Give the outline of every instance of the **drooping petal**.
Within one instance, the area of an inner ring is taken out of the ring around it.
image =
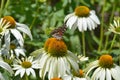
[[[32,73],[33,77],[36,77],[35,71],[31,68],[28,70]]]
[[[64,22],[65,23],[70,17],[74,15],[74,13],[70,13],[72,14],[69,14],[65,17]]]
[[[58,58],[58,64],[59,62],[58,69],[59,77],[65,75],[66,71],[67,71],[66,68],[67,65],[65,64],[63,59],[62,58]]]
[[[109,69],[106,69],[106,80],[113,80],[111,78],[111,74]]]
[[[83,25],[82,20],[84,19],[80,18],[79,17],[77,24],[79,31],[82,32],[83,30]]]
[[[24,41],[22,36],[20,32],[19,31],[15,29],[11,29],[11,32],[17,40],[21,47],[22,46],[23,46]]]
[[[67,59],[71,65],[72,69],[77,73],[79,74],[79,67],[76,61],[74,61],[74,58],[69,57],[71,56],[66,56]]]
[[[51,62],[51,57],[45,54],[43,54],[40,60],[40,64],[42,69],[39,71],[40,78],[41,76],[43,79],[46,74],[48,70],[49,72],[50,60]]]
[[[98,24],[100,24],[100,22],[98,18],[93,11],[90,12],[91,14],[89,17]]]
[[[53,72],[53,66],[55,58],[53,57],[52,56],[51,61],[49,68],[48,77],[49,80],[54,77],[52,76],[54,75]]]
[[[14,49],[14,50],[17,57],[21,54],[21,55],[25,56],[25,54],[24,50],[20,48],[18,48]]]
[[[115,68],[111,68],[111,70],[110,71],[113,78],[113,79],[118,80],[119,80],[120,76],[120,74],[119,70],[115,69],[118,68],[115,64]]]
[[[100,79],[101,80],[105,80],[105,71],[107,71],[103,68],[101,69],[102,73]]]
[[[69,29],[71,29],[77,20],[77,16],[73,16],[69,18],[66,24],[68,28],[69,26]]]
[[[86,31],[87,29],[87,20],[86,22],[87,19],[83,17],[83,21],[82,19],[83,25],[83,30]]]
[[[10,48],[10,33],[8,29],[5,33],[5,47],[8,51]]]
[[[89,30],[92,30],[92,27],[91,22],[88,17],[87,19],[86,17],[86,22]]]
[[[16,28],[22,32],[26,34],[30,37],[31,41],[33,39],[32,36],[31,32],[27,25],[18,23],[16,23],[17,27]]]
[[[91,78],[91,79],[95,80],[99,79],[99,78],[101,75],[101,68],[99,66],[94,72]]]
[[[6,63],[2,61],[0,61],[0,67],[4,68],[6,70],[12,75],[13,73],[12,68]]]
[[[95,26],[96,23],[92,20],[89,18],[88,19],[92,27],[92,29],[95,29],[96,25]]]

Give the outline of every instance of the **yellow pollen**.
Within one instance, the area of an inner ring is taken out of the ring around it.
[[[25,62],[22,62],[21,66],[22,64],[22,67],[26,68],[30,68],[32,66],[31,62],[27,61],[23,61]]]
[[[61,40],[59,40],[55,38],[49,38],[45,43],[44,47],[45,49],[50,55],[58,57],[64,56],[67,52],[67,47],[65,43]]]
[[[84,75],[83,69],[82,71],[81,69],[79,70],[80,76],[81,77],[85,76]]]
[[[16,45],[12,43],[10,45],[10,49],[15,49],[16,47]]]
[[[102,55],[99,60],[99,65],[104,68],[109,68],[113,67],[113,60],[112,56],[108,55]]]
[[[89,15],[90,11],[90,9],[88,7],[84,6],[79,6],[75,8],[75,15],[79,17],[87,17]]]
[[[15,28],[15,21],[13,17],[9,16],[5,16],[4,15],[3,20],[5,20],[7,24],[9,22],[11,26],[8,28]]]
[[[50,80],[61,80],[63,79],[57,78],[53,78]]]

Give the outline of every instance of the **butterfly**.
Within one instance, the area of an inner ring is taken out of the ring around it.
[[[66,30],[67,29],[65,24],[62,25],[62,26],[56,29],[51,32],[52,37],[59,39],[59,40],[63,38],[62,37],[64,33]]]

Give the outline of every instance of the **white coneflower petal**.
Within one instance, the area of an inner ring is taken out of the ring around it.
[[[87,19],[83,17],[82,23],[83,21],[83,28],[86,32],[87,28],[87,20],[86,22]]]
[[[111,71],[110,71],[112,76],[115,80],[119,80],[120,71],[119,73],[120,66],[119,68],[119,66],[115,66],[115,69],[111,69]]]
[[[110,71],[107,69],[106,70],[106,80],[112,80],[111,77]]]
[[[27,25],[18,23],[15,24],[19,27],[16,28],[21,32],[22,32],[26,34],[30,37],[31,41],[33,39],[32,36],[31,32],[30,31],[30,30]]]
[[[58,61],[60,65],[59,67],[58,65],[59,72],[57,73],[64,74],[62,75],[66,74],[67,69],[66,71],[66,65],[63,64],[65,64],[63,59],[61,58],[59,58]]]
[[[1,67],[6,70],[7,70],[12,76],[13,72],[10,66],[8,66],[10,65],[5,62],[1,61],[0,62],[0,67]]]
[[[78,18],[78,23],[77,24],[79,31],[83,31],[82,23],[83,24],[82,22],[82,18],[80,18],[79,20]]]
[[[15,37],[18,41],[21,46],[23,46],[24,41],[22,36],[20,32],[18,30],[14,29],[12,29],[11,32]]]
[[[13,35],[15,39],[17,39],[21,46],[23,46],[23,42],[24,44],[23,40],[22,35],[20,32],[27,34],[32,40],[32,37],[29,27],[23,24],[17,23],[13,17],[9,16],[4,16],[4,17],[0,19],[0,35],[4,36],[2,37],[6,39],[5,40],[5,41],[4,41],[6,46],[5,46],[9,51],[9,47],[7,47],[11,45],[6,43],[10,43],[10,41],[11,37],[10,36],[9,38],[7,34],[11,35],[12,32],[12,36]],[[7,40],[6,40],[7,38],[9,39]]]
[[[79,6],[75,8],[75,12],[71,14],[69,14],[65,17],[64,21],[66,25],[69,29],[76,29],[77,26],[80,32],[82,32],[87,30],[87,29],[91,30],[96,28],[99,23],[100,25],[100,22],[98,18],[95,13],[96,12],[92,10],[90,11],[88,7],[84,6]],[[71,28],[74,27],[76,28]]]
[[[5,47],[8,51],[10,48],[10,36],[9,31],[6,31],[5,36],[4,40],[5,38]]]
[[[100,70],[102,71],[102,73],[100,79],[101,80],[105,80],[105,69]]]
[[[56,77],[57,78],[61,77],[67,74],[70,74],[74,72],[76,75],[78,71],[79,74],[79,67],[77,62],[79,61],[77,57],[71,52],[67,50],[67,47],[65,43],[60,39],[60,40],[56,38],[50,38],[45,42],[44,49],[41,50],[43,51],[37,51],[39,50],[35,51],[38,52],[40,52],[38,53],[43,55],[38,56],[40,57],[36,59],[39,61],[39,62],[41,66],[41,68],[39,72],[39,76],[44,80],[46,75],[49,75],[47,76],[49,80],[50,80]],[[34,51],[33,53],[34,53],[36,52]]]
[[[73,17],[74,13],[70,13],[72,14],[69,14],[65,17],[64,22],[66,22],[68,18],[69,19],[72,15]]]
[[[100,24],[100,20],[99,22],[98,18],[93,11],[89,12],[91,13],[90,17],[95,23]]]
[[[86,75],[90,74],[90,70],[92,73],[91,76],[92,74],[91,79],[94,80],[106,80],[104,79],[109,80],[113,80],[111,79],[119,80],[120,71],[120,67],[114,64],[113,61],[112,57],[109,55],[102,55],[99,60],[100,61],[96,60],[98,61],[92,62],[89,66],[88,64],[88,68],[85,70],[88,71]]]
[[[102,68],[97,68],[93,74],[91,79],[96,79],[94,78],[98,79],[99,78],[95,78],[101,76],[101,72],[100,69]],[[97,73],[99,74],[96,74]],[[97,76],[96,77],[96,75],[97,75]]]
[[[66,25],[69,25],[70,30],[76,21],[77,17],[75,16],[73,16],[71,17],[70,18],[67,22]]]

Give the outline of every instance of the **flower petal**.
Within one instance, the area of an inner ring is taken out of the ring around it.
[[[70,13],[72,14],[68,14],[64,19],[64,23],[72,16],[74,16],[74,13]]]
[[[11,32],[17,40],[19,42],[20,46],[23,46],[24,41],[22,36],[20,32],[19,31],[15,29],[11,29]]]
[[[5,33],[5,47],[8,51],[10,48],[10,33],[8,29]]]
[[[77,22],[77,25],[80,32],[85,31],[83,29],[83,25],[82,20],[84,19],[80,18],[79,18]]]
[[[69,26],[69,29],[71,29],[77,20],[77,16],[73,16],[69,18],[66,24],[68,28]]]
[[[0,61],[0,67],[4,68],[6,70],[10,73],[13,74],[12,68],[6,63],[2,61]]]
[[[35,71],[31,68],[30,69],[31,74],[32,72],[33,77],[36,77]]]
[[[25,69],[21,69],[20,72],[20,77],[22,78],[25,74]]]
[[[100,79],[101,80],[105,80],[105,69],[102,68],[101,70],[102,72]]]
[[[99,66],[94,72],[91,78],[93,80],[98,80],[101,75],[101,68]]]
[[[116,65],[115,66],[113,69],[112,67],[110,71],[113,78],[113,79],[118,80],[119,80],[120,76],[120,67]]]
[[[31,75],[30,74],[30,68],[29,68],[25,70],[27,71],[26,72],[27,76]]]
[[[106,69],[106,80],[113,80],[111,78],[111,74],[109,69]]]
[[[82,23],[83,21],[83,28],[85,32],[87,29],[87,22],[86,21],[87,19],[83,17]]]
[[[17,27],[16,28],[22,32],[26,34],[30,37],[31,41],[33,39],[32,36],[31,32],[27,25],[18,23],[16,23]]]
[[[89,17],[97,24],[100,24],[100,22],[98,18],[95,14],[96,13],[92,11],[89,13],[91,13]]]

